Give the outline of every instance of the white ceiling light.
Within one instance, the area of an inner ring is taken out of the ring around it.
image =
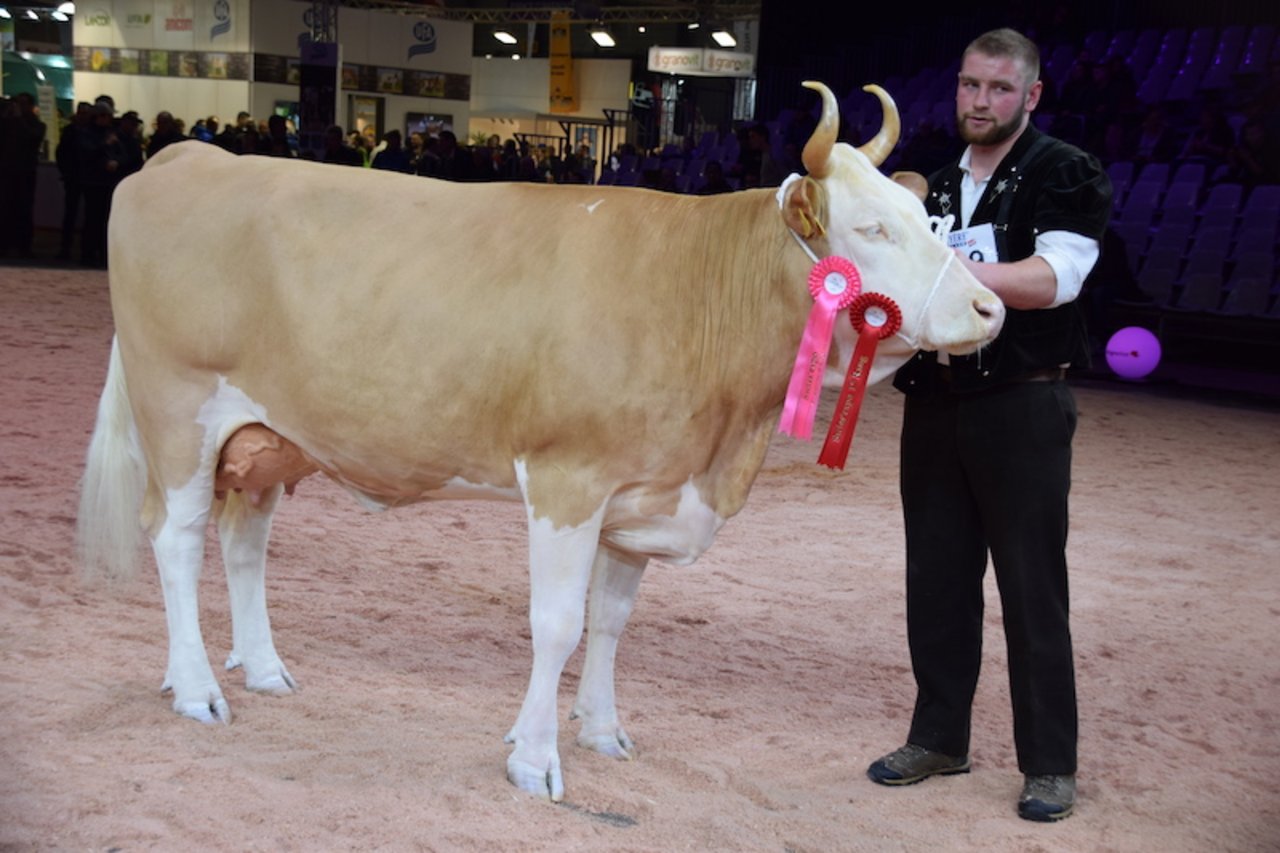
[[[25,16],[31,20],[38,20],[39,18],[38,14],[32,9],[27,9],[25,12]]]
[[[57,11],[65,15],[70,16],[76,14],[76,7],[74,2],[64,2],[57,7]]]
[[[590,33],[592,39],[598,46],[608,48],[616,46],[616,42],[609,32],[603,28],[593,28]]]
[[[7,20],[12,18],[12,16],[8,9],[5,7],[0,6],[0,19],[5,19]]]
[[[493,34],[494,38],[500,42],[507,45],[515,44],[517,41],[516,37],[510,33],[504,30],[495,30]]]
[[[60,22],[65,22],[69,20],[68,15],[60,10],[55,10],[50,13],[51,18]]]
[[[692,22],[687,25],[687,29],[691,30],[695,30],[700,27],[700,23],[696,22]]]
[[[725,29],[721,28],[712,33],[712,38],[719,46],[724,48],[735,47],[737,43],[735,37]]]

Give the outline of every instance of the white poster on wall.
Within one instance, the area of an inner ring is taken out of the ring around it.
[[[115,0],[116,22],[120,30],[124,45],[139,48],[150,48],[154,46],[155,0]]]
[[[195,17],[194,0],[156,0],[153,22],[153,30],[156,48],[172,50],[192,50],[195,46],[194,35]]]

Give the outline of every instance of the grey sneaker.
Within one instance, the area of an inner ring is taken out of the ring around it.
[[[1053,822],[1067,817],[1073,813],[1076,791],[1075,775],[1046,775],[1036,776],[1028,775],[1018,802],[1018,813],[1021,818],[1041,822]]]
[[[882,785],[899,786],[912,784],[934,775],[950,775],[970,772],[970,763],[967,756],[953,757],[910,743],[874,762],[868,767],[867,774],[872,781]]]

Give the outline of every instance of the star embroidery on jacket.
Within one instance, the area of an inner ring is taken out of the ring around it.
[[[951,197],[950,193],[945,192],[938,194],[938,202],[942,210],[944,215],[947,213],[951,205]]]
[[[1004,192],[1008,187],[1009,183],[1007,179],[1001,179],[997,184],[994,189],[994,194],[998,195]]]

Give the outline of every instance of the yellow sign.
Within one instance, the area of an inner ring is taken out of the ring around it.
[[[558,10],[552,13],[550,25],[549,58],[550,62],[549,97],[550,113],[575,113],[579,110],[577,87],[575,79],[571,46],[570,14],[569,10]]]

